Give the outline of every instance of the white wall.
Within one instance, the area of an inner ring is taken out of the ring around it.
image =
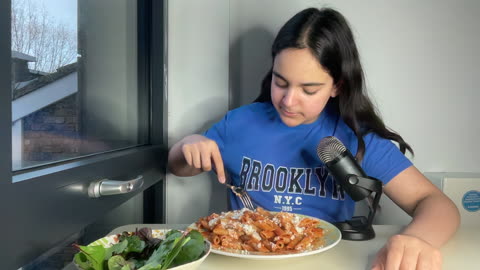
[[[170,1],[169,22],[176,24],[169,26],[169,100],[169,143],[183,136],[199,129],[226,110],[224,101],[230,94],[230,108],[251,102],[258,93],[260,82],[271,61],[269,57],[271,43],[279,28],[290,17],[303,8],[328,6],[337,9],[344,14],[351,24],[356,37],[371,96],[377,104],[387,125],[399,132],[415,151],[414,163],[422,171],[457,171],[472,172],[479,171],[480,158],[476,153],[480,152],[480,123],[477,119],[476,103],[480,98],[480,93],[475,82],[480,76],[480,54],[476,51],[480,46],[480,38],[478,34],[480,1],[468,0],[457,1],[441,0],[415,1],[351,1],[346,0],[324,1],[300,0],[232,0],[228,1],[203,1],[202,6],[194,1]],[[173,178],[169,176],[168,222],[193,222],[196,217],[207,214],[205,202],[209,194],[202,198],[197,193],[210,190],[208,175],[174,183]],[[223,194],[212,193],[217,206],[223,199]],[[189,210],[183,214],[178,212],[195,204],[200,212]],[[203,37],[192,40],[193,30],[201,31]],[[189,194],[176,197],[179,190]],[[211,42],[203,41],[204,36],[211,38]],[[222,70],[228,64],[229,72]],[[199,97],[198,88],[203,92]]]
[[[200,1],[174,0],[168,2],[168,58],[167,62],[168,114],[168,143],[170,147],[185,135],[202,132],[215,121],[219,121],[228,109],[228,69],[229,5],[228,1],[220,0],[206,0]],[[167,223],[193,223],[197,218],[225,207],[226,203],[225,189],[206,173],[190,178],[179,178],[167,173],[166,217]]]

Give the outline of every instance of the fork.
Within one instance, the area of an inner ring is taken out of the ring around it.
[[[242,187],[236,186],[226,183],[228,181],[225,181],[224,185],[225,185],[232,190],[232,191],[240,200],[244,206],[245,207],[252,211],[255,210],[255,207],[250,197],[246,191]],[[229,178],[227,175],[227,179]]]

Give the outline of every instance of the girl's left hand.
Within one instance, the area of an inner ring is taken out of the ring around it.
[[[428,243],[416,237],[399,234],[391,237],[382,249],[377,254],[372,266],[372,270],[395,270],[399,269],[404,270],[427,270],[440,270],[442,266],[442,258],[441,253],[439,250]]]

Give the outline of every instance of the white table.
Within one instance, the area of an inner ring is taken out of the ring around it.
[[[376,238],[368,241],[348,241],[342,240],[338,245],[333,248],[321,253],[309,256],[278,260],[263,261],[237,258],[219,255],[211,253],[201,265],[199,270],[225,270],[223,269],[235,270],[240,269],[257,270],[276,269],[274,270],[293,269],[297,270],[304,269],[363,269],[370,269],[370,265],[376,253],[384,244],[390,236],[401,231],[402,227],[391,225],[374,225],[374,229],[376,233]],[[480,269],[480,228],[461,228],[456,234],[441,250],[443,255],[444,263],[443,269],[447,270]],[[116,228],[112,233],[120,233],[124,231],[134,231],[136,228],[147,227],[154,229],[171,228],[176,229],[184,229],[189,225],[181,224],[133,224]],[[74,268],[65,268],[65,270],[76,269]]]

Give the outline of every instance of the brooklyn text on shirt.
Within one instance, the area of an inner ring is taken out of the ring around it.
[[[324,166],[312,168],[304,168],[280,166],[269,163],[264,164],[260,161],[243,156],[241,168],[239,175],[242,186],[248,191],[253,191],[274,192],[274,204],[293,206],[291,207],[282,207],[282,209],[289,210],[293,207],[302,205],[303,196],[309,196],[337,200],[344,200],[345,196],[344,190],[337,185]]]

